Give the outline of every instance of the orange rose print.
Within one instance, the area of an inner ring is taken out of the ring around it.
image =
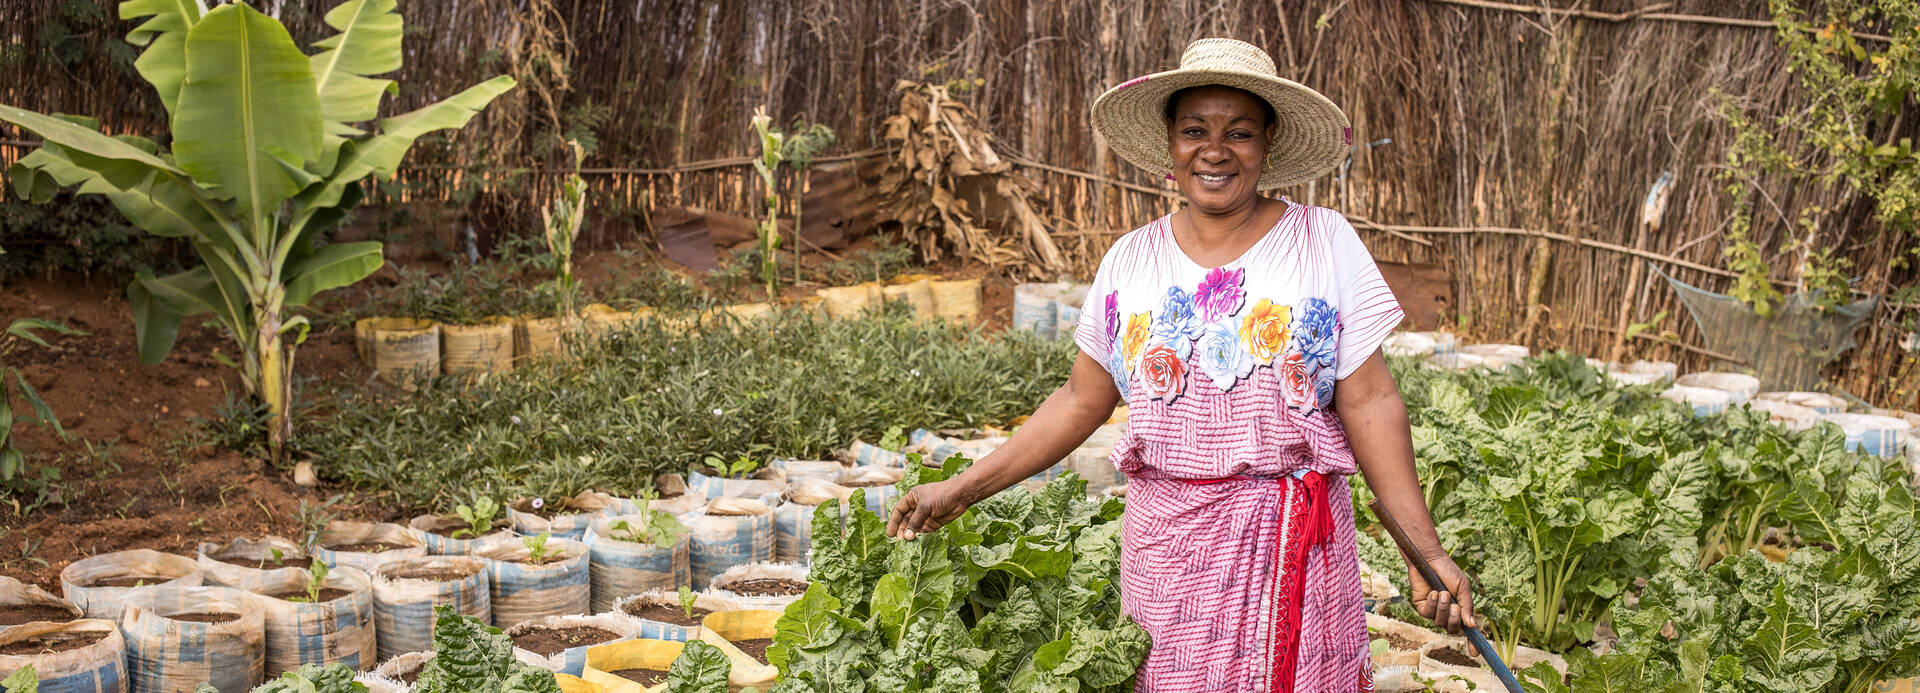
[[[1290,341],[1291,309],[1285,305],[1275,304],[1263,298],[1251,307],[1242,321],[1239,334],[1258,365],[1270,365],[1275,357],[1281,353]]]
[[[1147,312],[1130,315],[1126,326],[1122,333],[1124,355],[1128,364],[1134,364],[1151,333],[1151,314]]]

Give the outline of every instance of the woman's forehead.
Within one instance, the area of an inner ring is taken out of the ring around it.
[[[1228,116],[1235,120],[1242,118],[1257,120],[1262,111],[1259,106],[1258,97],[1236,88],[1221,86],[1206,86],[1184,91],[1173,96],[1179,100],[1173,105],[1177,118],[1216,116]]]

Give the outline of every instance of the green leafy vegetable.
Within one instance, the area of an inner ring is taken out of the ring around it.
[[[451,536],[456,539],[471,539],[480,537],[491,531],[502,507],[490,497],[480,496],[474,500],[472,505],[462,504],[456,507],[456,513],[468,526],[454,531]]]
[[[727,656],[717,648],[701,640],[689,640],[681,654],[674,661],[667,672],[666,689],[669,693],[726,693],[728,689],[728,678],[731,671],[731,663]]]
[[[434,641],[435,657],[427,662],[411,691],[415,693],[558,693],[559,688],[552,672],[520,664],[513,658],[511,641],[500,629],[488,626],[478,620],[460,614],[450,606],[435,607],[436,619]]]
[[[687,585],[681,585],[678,589],[678,601],[683,608],[684,614],[687,619],[691,620],[693,616],[694,606],[697,600],[697,596]]]
[[[26,664],[0,682],[0,687],[4,687],[5,693],[38,693],[38,681],[35,667],[31,664]]]
[[[310,564],[306,583],[304,587],[306,593],[306,597],[293,597],[286,600],[296,602],[318,602],[320,593],[324,587],[330,569],[326,561],[312,560]]]
[[[546,531],[536,536],[523,537],[522,542],[527,548],[529,552],[528,562],[537,565],[543,564],[563,553],[563,548],[548,548],[546,545],[552,535]]]

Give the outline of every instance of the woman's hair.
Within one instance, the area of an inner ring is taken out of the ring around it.
[[[1239,92],[1246,95],[1259,105],[1265,118],[1263,127],[1273,125],[1278,118],[1272,105],[1265,99],[1249,91],[1226,85],[1213,84],[1183,88],[1172,93],[1167,99],[1164,106],[1164,118],[1169,125],[1174,121],[1176,114],[1176,107],[1183,98],[1193,92],[1204,89],[1215,88],[1227,89]]]

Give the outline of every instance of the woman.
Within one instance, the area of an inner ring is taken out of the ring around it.
[[[1188,205],[1119,239],[1103,259],[1077,329],[1078,357],[1068,382],[1049,397],[1009,442],[952,480],[917,487],[897,502],[887,530],[908,539],[947,524],[975,503],[1052,465],[1080,445],[1125,397],[1131,418],[1110,459],[1130,480],[1124,524],[1121,593],[1127,613],[1153,636],[1153,649],[1138,675],[1137,691],[1269,691],[1340,692],[1372,689],[1348,476],[1359,470],[1447,583],[1435,590],[1411,569],[1412,599],[1422,614],[1454,632],[1473,624],[1468,578],[1442,550],[1416,477],[1405,407],[1378,347],[1403,314],[1354,230],[1339,213],[1261,196],[1258,191],[1313,180],[1342,161],[1351,137],[1344,115],[1321,94],[1276,76],[1273,60],[1253,45],[1224,39],[1203,39],[1188,47],[1179,69],[1121,83],[1095,101],[1092,119],[1115,151],[1138,166],[1176,181]]]

